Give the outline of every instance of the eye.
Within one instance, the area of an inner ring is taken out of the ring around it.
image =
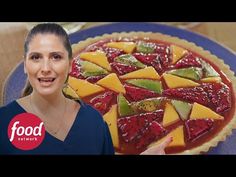
[[[53,60],[58,60],[62,59],[62,56],[58,54],[53,54],[52,57]]]
[[[40,56],[37,54],[33,54],[35,55],[31,55],[30,58],[32,60],[36,61],[40,59]]]

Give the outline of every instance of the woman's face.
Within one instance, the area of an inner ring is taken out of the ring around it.
[[[61,93],[64,84],[66,80],[68,74],[71,67],[71,63],[68,57],[68,53],[63,44],[63,41],[57,36],[53,34],[36,34],[29,43],[28,50],[24,64],[24,71],[27,73],[29,81],[35,91],[44,96]]]

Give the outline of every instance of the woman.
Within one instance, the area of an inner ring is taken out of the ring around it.
[[[56,24],[40,24],[34,27],[29,33],[26,39],[24,49],[24,71],[28,77],[28,83],[23,94],[24,97],[10,103],[4,107],[0,108],[0,153],[3,154],[114,154],[114,151],[110,134],[107,125],[103,120],[102,116],[94,109],[90,106],[84,103],[70,99],[62,92],[63,87],[67,80],[70,70],[72,62],[72,49],[67,35],[63,28]],[[31,113],[38,116],[44,124],[46,132],[43,142],[36,148],[31,150],[25,151],[15,148],[11,143],[7,135],[7,127],[12,118],[16,115],[24,112]],[[146,150],[141,154],[164,154],[163,148],[172,140],[169,139],[160,145],[151,149]]]

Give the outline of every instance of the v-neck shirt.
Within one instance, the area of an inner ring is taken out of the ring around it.
[[[12,145],[7,134],[9,122],[17,115],[26,112],[20,104],[14,101],[7,105],[0,108],[0,154],[22,154],[22,155],[26,154],[33,155],[31,154],[66,155],[78,155],[83,154],[85,155],[114,154],[114,150],[111,137],[108,126],[104,121],[100,113],[89,105],[81,101],[81,106],[71,127],[63,142],[46,131],[45,132],[45,136],[43,142],[39,146],[34,149],[30,150],[21,150]]]

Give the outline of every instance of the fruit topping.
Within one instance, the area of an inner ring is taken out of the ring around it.
[[[113,74],[110,74],[103,78],[98,81],[97,84],[109,89],[114,91],[118,93],[124,93],[126,92],[125,89],[121,83],[119,79],[115,73],[111,73]]]
[[[153,53],[155,51],[156,45],[153,43],[147,42],[139,41],[137,45],[136,51],[142,53]]]
[[[155,92],[156,93],[161,94],[162,92],[162,86],[161,81],[152,80],[146,79],[128,79],[130,80],[126,80],[126,82],[135,86],[147,89]]]
[[[111,63],[111,66],[114,71],[120,75],[125,75],[123,74],[129,73],[138,69],[136,66],[129,65],[121,63],[116,62],[112,62],[114,63]]]
[[[163,95],[165,96],[169,96],[182,99],[188,101],[192,102],[196,102],[203,105],[211,107],[214,110],[218,113],[223,112],[227,110],[231,107],[231,103],[229,87],[226,85],[222,83],[204,83],[200,86],[191,88],[185,88],[167,89],[163,91]]]
[[[203,69],[205,76],[206,77],[218,77],[219,75],[212,66],[208,63],[202,60],[201,61],[203,68]]]
[[[201,68],[202,67],[201,63],[201,59],[200,58],[195,56],[191,53],[189,53],[186,55],[176,63],[175,68],[180,68],[193,67],[197,67]]]
[[[131,72],[122,76],[119,77],[122,79],[126,79],[141,78],[146,79],[144,78],[151,79],[160,79],[160,76],[159,75],[154,68],[150,66],[151,67],[147,67],[143,69],[140,69],[136,71]]]
[[[133,115],[135,113],[128,101],[122,94],[119,94],[117,98],[118,108],[118,112],[121,117],[129,115]]]
[[[136,148],[143,148],[161,136],[166,132],[164,128],[158,123],[160,118],[161,120],[163,115],[163,110],[157,110],[157,111],[149,113],[144,113],[127,117],[119,118],[118,121],[118,128],[121,134],[121,138],[127,143],[131,143],[132,142],[136,144]]]
[[[181,101],[177,100],[171,100],[171,102],[175,109],[178,113],[180,116],[180,117],[183,121],[188,119],[190,111],[191,111],[192,105],[186,102]]]
[[[205,118],[216,119],[220,120],[224,119],[224,117],[220,115],[213,111],[209,108],[195,102],[193,105],[192,111],[190,115],[190,119],[201,119]]]
[[[159,144],[166,140],[166,138],[171,137],[172,137],[172,142],[166,147],[184,147],[186,145],[185,142],[184,134],[183,125],[182,125],[178,127],[173,130],[167,135],[161,139],[149,145],[149,147],[151,147]]]
[[[119,49],[106,47],[103,47],[102,51],[103,50],[105,52],[109,62],[110,62],[110,63],[114,61],[114,59],[120,55],[125,54],[124,51],[123,51]]]
[[[89,105],[90,104],[96,109],[103,115],[104,114],[109,110],[111,101],[113,97],[115,94],[113,92],[109,91],[107,92],[106,92],[97,96],[89,101]]]
[[[82,75],[85,77],[94,76],[102,75],[107,74],[109,73],[104,69],[101,67],[97,65],[87,61],[83,61],[81,60],[80,62]]]
[[[163,121],[162,125],[165,127],[166,127],[175,123],[178,122],[179,118],[179,116],[175,109],[174,108],[170,103],[166,103],[165,107],[164,118],[163,116]]]
[[[72,61],[72,69],[70,73],[69,74],[70,76],[80,79],[84,79],[84,76],[82,75],[81,68],[78,62],[77,61],[79,60],[75,59]]]
[[[213,122],[214,123],[211,119],[200,119],[194,120],[195,119],[191,120],[187,120],[185,123],[185,125],[187,132],[187,140],[189,141],[193,141],[199,138],[205,134],[206,133],[210,131],[213,126]]]
[[[172,55],[172,64],[174,64],[185,55],[189,52],[185,49],[181,47],[175,45],[171,45],[170,48]]]
[[[107,54],[102,51],[98,51],[94,52],[85,52],[80,54],[79,57],[84,60],[94,63],[106,69],[106,70],[111,71],[111,68],[109,64],[108,60],[106,56],[106,55]]]
[[[133,55],[129,54],[123,54],[125,55],[121,55],[115,58],[114,61],[117,62],[122,63],[128,65],[129,65],[140,68],[144,68],[147,66],[145,65],[136,59]]]
[[[109,111],[109,112],[106,113],[103,117],[106,122],[108,125],[110,132],[111,132],[112,140],[114,147],[118,148],[119,146],[119,137],[118,133],[117,120],[117,105],[113,105]]]
[[[162,97],[158,97],[160,98],[153,98],[147,99],[137,102],[133,102],[132,101],[131,106],[135,112],[152,112],[160,108],[161,103],[164,98]]]
[[[127,53],[133,53],[131,52],[135,49],[136,45],[134,42],[110,42],[105,45],[112,48],[114,48],[120,49]]]
[[[126,91],[127,97],[131,102],[135,101],[139,101],[147,98],[157,97],[159,95],[153,91],[148,90],[146,89],[133,86],[126,84],[125,83],[124,87]]]
[[[220,77],[209,77],[201,79],[202,82],[213,82],[220,83],[222,81]]]
[[[80,99],[76,92],[68,85],[67,86],[63,88],[63,92],[67,95],[71,96],[73,99]]]
[[[162,75],[168,87],[171,88],[187,87],[193,87],[201,85],[199,84],[198,83],[191,80],[176,76],[175,75],[163,73],[165,74]]]
[[[107,75],[101,75],[97,76],[91,76],[86,78],[87,81],[91,83],[95,83],[99,81],[101,79],[105,77]]]
[[[105,89],[99,86],[100,85],[93,84],[85,80],[79,79],[77,79],[73,77],[69,76],[68,83],[70,87],[74,90],[79,97],[85,97],[93,94],[98,93],[105,90]]]
[[[202,70],[199,68],[195,67],[191,67],[189,68],[175,69],[167,72],[167,73],[178,76],[189,79],[194,80],[199,80],[201,79],[203,74],[202,75]]]
[[[163,72],[162,63],[161,65],[160,55],[159,55],[155,53],[151,54],[135,53],[133,55],[136,59],[149,66],[153,66],[158,73],[162,73]],[[163,58],[163,61],[167,60],[164,58],[166,57],[161,57]]]

